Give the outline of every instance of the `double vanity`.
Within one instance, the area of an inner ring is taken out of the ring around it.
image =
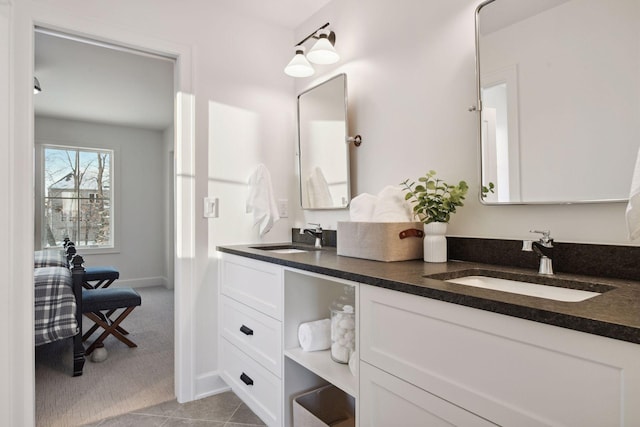
[[[317,249],[308,245],[237,245],[220,247],[220,363],[222,377],[265,423],[271,426],[293,426],[293,401],[299,394],[331,383],[355,401],[355,425],[362,427],[399,425],[616,426],[640,424],[640,283],[626,280],[597,278],[570,274],[538,275],[535,270],[468,262],[426,263],[420,260],[388,263],[338,256],[334,248]],[[305,352],[300,349],[297,332],[299,324],[329,317],[329,304],[342,293],[345,285],[354,287],[356,298],[356,329],[357,375],[353,375],[348,366],[331,361],[329,351]]]

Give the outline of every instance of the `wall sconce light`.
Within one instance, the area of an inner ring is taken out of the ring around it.
[[[312,66],[304,55],[305,50],[304,46],[295,46],[295,55],[293,58],[285,68],[284,70],[287,75],[294,77],[307,77],[312,75],[316,72]]]
[[[42,91],[39,80],[34,76],[34,86],[33,93],[36,94],[40,93]]]
[[[307,77],[313,75],[315,71],[310,62],[323,65],[336,63],[340,58],[334,47],[335,41],[335,33],[327,28],[330,24],[326,23],[298,43],[295,47],[296,53],[294,57],[284,69],[286,74],[293,77]],[[311,38],[318,39],[306,56],[304,55],[305,49],[303,44]]]

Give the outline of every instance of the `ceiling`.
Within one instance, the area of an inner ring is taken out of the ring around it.
[[[113,124],[159,130],[167,128],[173,121],[173,61],[114,49],[47,34],[35,32],[35,74],[42,88],[42,92],[33,97],[36,117],[52,117]]]
[[[225,7],[247,15],[250,15],[273,24],[293,30],[332,0],[217,0],[215,1],[223,3]]]
[[[173,60],[129,51],[102,44],[90,43],[75,38],[38,30],[35,35],[35,51],[34,70],[43,90],[33,98],[36,117],[52,117],[104,123],[158,130],[164,130],[173,123]],[[224,3],[224,7],[282,27],[294,29],[331,0],[215,0]]]

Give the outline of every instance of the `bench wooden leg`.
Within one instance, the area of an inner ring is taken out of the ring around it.
[[[95,323],[82,337],[82,341],[85,341],[99,329],[100,325]],[[112,322],[110,318],[116,310],[115,309],[107,312],[106,315],[99,312],[94,314],[98,317],[102,318],[106,323]],[[130,333],[120,326],[117,326],[116,329],[119,332],[124,335],[128,335]]]
[[[88,281],[83,282],[83,287],[86,289],[92,289],[107,288],[117,279],[100,279],[102,280],[98,280],[94,281],[97,283],[93,284],[92,284]]]
[[[95,322],[98,326],[103,328],[104,332],[88,347],[85,353],[89,356],[99,344],[110,335],[112,335],[116,338],[130,347],[137,347],[137,345],[127,338],[117,330],[119,323],[125,319],[136,306],[132,306],[127,308],[110,324],[106,322],[99,316],[92,312],[84,313],[87,317]]]
[[[85,352],[84,347],[82,344],[81,333],[79,333],[73,337],[74,350],[73,361],[73,375],[74,377],[82,375],[85,361]]]

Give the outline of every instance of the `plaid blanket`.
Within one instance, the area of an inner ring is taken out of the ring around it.
[[[44,267],[35,269],[35,346],[74,336],[79,332],[76,316],[76,303],[73,291],[72,275],[69,269],[65,267]]]
[[[57,249],[50,249],[46,250],[38,250],[34,252],[34,268],[47,267],[68,267],[68,262],[65,254],[63,250]]]

